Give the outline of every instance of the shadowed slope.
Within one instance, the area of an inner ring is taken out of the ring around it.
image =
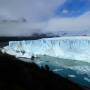
[[[49,68],[46,64],[46,68],[39,68],[36,64],[32,63],[28,63],[21,61],[17,59],[13,56],[12,56],[5,54],[0,53],[0,90],[84,90],[76,84],[73,83],[67,79],[64,78],[56,74],[55,74],[51,71],[49,71]]]

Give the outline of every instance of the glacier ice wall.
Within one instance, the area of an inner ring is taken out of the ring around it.
[[[43,55],[47,55],[56,57],[68,59],[79,60],[86,61],[90,62],[90,37],[59,37],[57,38],[45,38],[37,40],[29,40],[23,41],[25,40],[21,41],[10,41],[8,46],[4,47],[3,52],[7,52],[8,53],[16,56],[17,57],[25,57],[29,58],[33,55],[36,56]]]

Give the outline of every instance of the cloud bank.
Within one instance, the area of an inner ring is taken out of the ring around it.
[[[77,32],[85,30],[89,30],[90,28],[90,12],[86,12],[86,13],[76,18],[72,17],[73,18],[62,17],[64,18],[57,17],[59,18],[53,18],[48,21],[48,24],[46,28],[45,27],[45,32],[49,32],[48,31],[52,32],[53,30],[53,32],[60,31],[64,31],[73,32]]]
[[[53,14],[54,10],[57,9],[58,6],[62,5],[65,1],[66,0],[0,0],[0,16],[4,18],[8,18],[7,17],[10,19],[11,18],[19,18],[24,17],[28,19],[28,21],[39,21],[45,19],[43,20],[50,18]]]
[[[84,33],[82,34],[85,34],[90,35],[90,0],[6,0],[0,0],[0,21],[1,19],[12,20],[17,20],[23,17],[27,19],[27,22],[1,22],[0,25],[0,36],[28,36],[33,34],[34,33],[56,33],[60,34],[60,32],[63,32],[71,34],[71,35],[76,34],[76,35]],[[73,5],[75,6],[72,6]],[[58,12],[60,13],[57,13]]]

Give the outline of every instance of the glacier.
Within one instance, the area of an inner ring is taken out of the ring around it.
[[[90,62],[90,37],[86,36],[87,37],[83,36],[79,36],[75,37],[76,36],[72,36],[70,37],[58,37],[48,38],[44,38],[36,40],[31,40],[15,41],[10,41],[8,46],[5,46],[2,50],[2,52],[5,52],[9,54],[14,55],[17,57],[23,57],[30,58],[34,55],[36,57],[40,56],[41,55],[46,55],[55,57],[67,59],[78,60],[89,62]]]

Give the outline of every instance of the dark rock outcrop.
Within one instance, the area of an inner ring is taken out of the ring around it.
[[[48,66],[46,66],[46,69],[38,67],[35,63],[29,63],[21,61],[17,59],[13,56],[12,56],[5,54],[0,53],[0,90],[85,90],[81,88],[81,87],[65,78],[62,77],[56,74],[49,70]]]

